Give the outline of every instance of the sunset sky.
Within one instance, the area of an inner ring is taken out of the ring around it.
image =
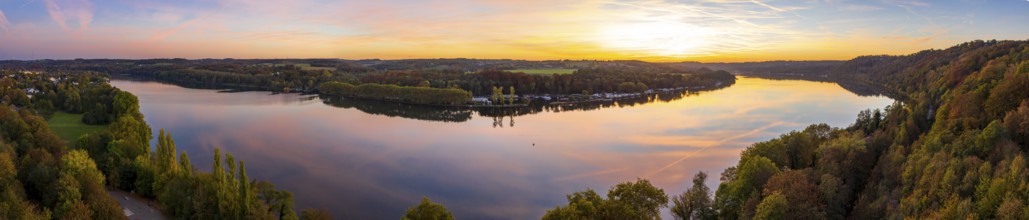
[[[839,0],[679,0],[538,0],[430,0],[334,1],[312,0],[275,1],[223,0],[0,0],[0,59],[141,58],[301,58],[387,59],[457,57],[472,58],[555,59],[636,59],[654,61],[735,61],[847,59],[866,54],[905,54],[932,48],[941,48],[976,39],[1029,40],[1029,0],[970,0],[922,1],[880,0],[855,1]]]

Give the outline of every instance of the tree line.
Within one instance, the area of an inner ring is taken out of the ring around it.
[[[319,90],[322,94],[333,96],[340,96],[364,99],[379,100],[414,104],[452,106],[463,105],[472,99],[471,93],[460,89],[452,88],[443,89],[439,88],[389,85],[370,83],[361,84],[356,86],[344,82],[331,81],[320,85]]]
[[[736,76],[724,71],[715,71],[707,69],[687,70],[660,68],[634,68],[614,66],[593,68],[581,68],[571,74],[529,74],[496,70],[485,70],[473,73],[435,70],[431,71],[424,70],[392,71],[368,73],[360,76],[359,81],[363,83],[395,84],[405,86],[415,86],[426,83],[435,88],[460,88],[478,96],[487,96],[494,93],[494,88],[512,88],[519,95],[565,94],[639,92],[649,89],[670,88],[697,88],[712,89],[733,84]]]
[[[478,96],[488,96],[494,87],[513,88],[521,95],[633,92],[649,89],[674,88],[711,88],[732,85],[736,78],[728,72],[670,64],[635,61],[540,61],[452,59],[440,60],[370,60],[347,61],[339,60],[214,60],[157,59],[153,60],[54,60],[32,61],[0,61],[0,68],[54,72],[68,71],[81,72],[86,71],[107,73],[119,77],[126,76],[156,80],[192,88],[257,90],[283,92],[316,92],[319,85],[333,80],[357,85],[366,83],[387,84],[403,86],[426,86],[434,88],[460,88]],[[577,69],[573,74],[531,74],[508,72],[515,68],[555,68]],[[324,66],[317,68],[309,68],[310,64]],[[626,87],[627,83],[631,83],[635,87]]]

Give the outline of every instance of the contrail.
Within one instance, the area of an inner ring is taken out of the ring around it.
[[[555,181],[564,181],[582,178],[585,177],[600,175],[618,172],[621,171],[627,170],[629,168],[618,168],[616,169],[604,170],[586,173],[575,175],[555,179]]]
[[[758,133],[769,128],[784,124],[786,123],[782,121],[778,121],[773,123],[760,127],[744,133],[722,139],[715,143],[702,147],[695,151],[689,153],[677,160],[672,162],[665,166],[645,176],[649,177],[657,174],[695,155],[700,152],[704,151],[710,147],[724,143],[730,141],[748,136]]]
[[[782,12],[789,12],[798,17],[803,18],[808,18],[799,14],[793,10],[789,10],[777,7],[761,2],[757,0],[751,0],[752,3],[771,9],[775,11]]]
[[[34,2],[35,2],[35,0],[31,0],[25,3],[20,6],[19,5],[19,9],[25,6]]]
[[[762,6],[773,10],[781,12],[785,12],[787,10],[780,8],[755,0],[751,0],[751,2]]]

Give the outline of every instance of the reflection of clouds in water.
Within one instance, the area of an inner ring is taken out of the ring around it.
[[[725,138],[713,143],[711,143],[688,153],[679,159],[644,176],[650,177],[654,176],[669,168],[678,164],[685,160],[690,158],[704,151],[713,146],[719,145],[741,138],[754,135],[759,133],[766,129],[784,124],[783,122],[776,122],[752,130],[747,132]]]
[[[706,171],[713,176],[737,162],[739,152],[753,142],[767,140],[787,131],[801,129],[812,123],[828,122],[834,126],[844,126],[853,121],[858,110],[882,107],[892,102],[884,98],[860,98],[834,84],[742,78],[734,86],[674,101],[624,107],[554,113],[547,111],[517,117],[517,126],[492,129],[493,118],[477,115],[464,123],[447,123],[370,115],[355,109],[334,108],[293,94],[270,95],[258,92],[218,93],[208,90],[184,89],[163,84],[114,81],[114,85],[139,95],[148,122],[155,128],[167,128],[174,136],[180,150],[186,150],[200,170],[209,170],[213,147],[218,146],[247,163],[248,174],[296,193],[298,207],[328,207],[337,217],[351,219],[394,218],[424,195],[445,204],[461,218],[539,218],[545,210],[564,202],[564,194],[588,188],[604,191],[612,185],[639,177],[647,178],[670,194],[681,193],[695,172]],[[718,178],[712,178],[708,184],[714,188]]]

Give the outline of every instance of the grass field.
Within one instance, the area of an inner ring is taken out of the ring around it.
[[[81,122],[82,114],[74,114],[63,112],[56,112],[47,122],[49,127],[62,139],[69,142],[77,140],[81,135],[92,132],[107,129],[107,125],[88,125]]]
[[[508,70],[508,72],[522,72],[528,74],[572,74],[572,73],[577,70],[575,69],[554,68],[550,69],[520,69]]]

